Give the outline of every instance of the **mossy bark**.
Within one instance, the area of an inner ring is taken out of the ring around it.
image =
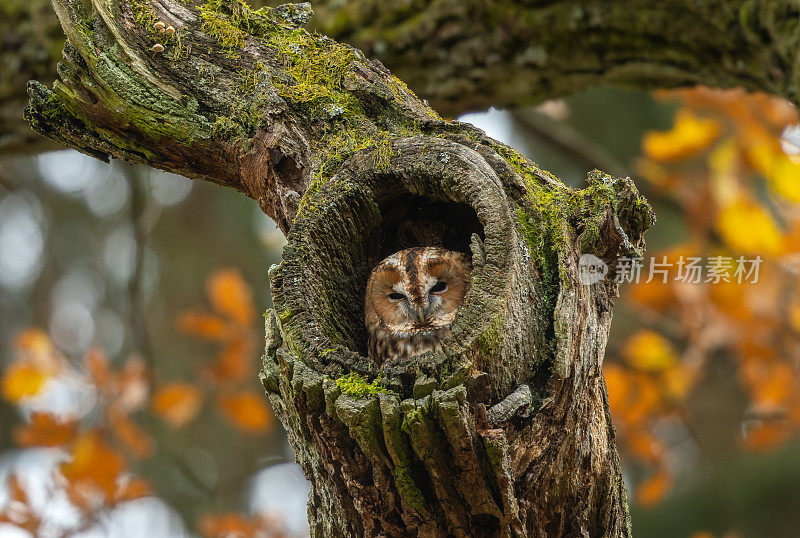
[[[318,29],[326,34],[359,47],[372,57],[377,57],[443,114],[457,114],[472,110],[530,104],[603,84],[642,89],[703,85],[723,88],[738,87],[785,97],[797,104],[800,100],[800,34],[797,30],[800,5],[790,0],[660,0],[574,0],[543,2],[508,0],[445,0],[434,2],[387,2],[380,0],[325,0],[316,3]]]
[[[33,82],[26,116],[37,131],[100,158],[120,157],[232,187],[254,198],[289,236],[281,264],[269,271],[275,308],[267,313],[267,345],[261,379],[311,485],[309,518],[314,536],[630,536],[628,509],[601,368],[617,285],[610,278],[586,287],[578,279],[578,257],[588,252],[610,263],[620,254],[641,254],[643,233],[652,222],[652,212],[630,181],[592,172],[585,190],[573,191],[529,161],[469,125],[443,121],[379,63],[367,60],[359,51],[302,29],[308,7],[290,6],[251,12],[241,1],[211,0],[204,4],[93,1],[90,14],[78,0],[54,0],[69,40],[53,91]],[[376,261],[403,246],[451,242],[472,252],[471,287],[442,351],[378,365],[366,359],[363,298],[368,273]],[[406,234],[407,220],[430,224],[423,235]],[[176,31],[158,32],[156,21]]]
[[[673,0],[654,2],[647,0],[564,0],[549,2],[519,2],[511,0],[451,0],[432,2],[389,2],[381,0],[322,0],[313,4],[318,13],[313,22],[322,33],[361,48],[371,57],[378,58],[442,113],[453,116],[472,110],[524,105],[573,93],[584,88],[605,84],[642,89],[684,86],[699,84],[724,88],[739,86],[784,97],[797,103],[800,84],[800,35],[796,30],[800,9],[793,0],[713,0],[709,1]],[[3,53],[0,68],[0,153],[40,151],[54,146],[40,137],[33,137],[20,120],[27,79],[52,82],[52,68],[63,41],[56,18],[44,0],[7,0],[0,5],[0,33]],[[216,69],[203,72],[187,71],[184,76],[213,79]],[[148,0],[136,1],[142,20],[149,10]],[[167,1],[161,8],[170,9]]]

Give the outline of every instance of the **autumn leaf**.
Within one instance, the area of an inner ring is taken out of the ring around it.
[[[253,373],[253,361],[252,363],[253,344],[250,338],[246,335],[228,342],[207,370],[213,380],[219,382],[232,382],[243,381],[249,378]]]
[[[259,529],[257,525],[249,518],[239,513],[232,512],[228,513],[207,515],[202,518],[199,524],[200,531],[205,538],[247,538],[254,537]]]
[[[109,419],[110,425],[116,436],[131,452],[137,458],[141,459],[150,456],[153,452],[153,442],[148,433],[124,414],[118,414]]]
[[[647,507],[652,507],[659,503],[663,498],[671,485],[671,478],[665,469],[659,469],[648,479],[639,485],[636,489],[636,498],[639,503]]]
[[[13,435],[15,441],[19,446],[26,447],[42,446],[47,447],[54,447],[66,445],[73,440],[77,432],[77,422],[73,419],[63,420],[49,412],[35,412],[31,414],[29,423],[15,428]]]
[[[97,386],[101,388],[110,386],[113,381],[113,375],[107,358],[103,352],[93,347],[87,354],[85,358],[84,363],[89,373],[93,383]]]
[[[650,432],[641,429],[637,429],[630,432],[626,437],[626,442],[632,453],[642,460],[654,463],[661,459],[663,448],[661,444]]]
[[[86,497],[95,492],[101,492],[107,501],[114,499],[117,491],[117,483],[120,473],[125,469],[124,458],[103,439],[97,431],[90,431],[78,437],[71,447],[69,460],[61,464],[59,468],[61,473],[73,486],[81,496]]]
[[[658,161],[669,162],[685,159],[695,155],[710,146],[719,134],[720,128],[717,122],[712,119],[702,119],[697,117],[686,108],[677,113],[674,126],[671,130],[664,132],[650,132],[644,135],[643,146],[645,154]]]
[[[611,363],[606,363],[604,370],[604,374],[609,400],[609,405],[615,413],[622,412],[628,398],[630,383],[626,372],[618,365]]]
[[[624,350],[624,355],[629,364],[638,369],[646,371],[662,371],[676,364],[677,360],[677,355],[670,342],[658,333],[651,330],[641,330],[628,338]]]
[[[47,333],[37,328],[28,328],[19,333],[15,340],[15,346],[18,352],[27,358],[32,360],[38,364],[42,365],[51,363],[52,359],[56,352],[51,340]]]
[[[0,382],[0,391],[5,399],[13,403],[15,403],[26,397],[34,396],[41,391],[49,377],[46,373],[37,368],[24,363],[14,363],[5,372]]]
[[[238,270],[234,269],[225,269],[212,274],[207,283],[209,297],[214,307],[219,313],[223,313],[242,326],[249,326],[255,319],[255,310],[251,292]]]
[[[214,315],[198,310],[188,310],[180,314],[177,320],[177,327],[184,333],[211,340],[223,340],[228,336],[229,328],[226,321]]]
[[[152,495],[152,492],[149,483],[144,479],[137,477],[130,477],[121,485],[114,500],[120,502],[133,500]]]
[[[238,428],[249,433],[260,433],[268,431],[273,426],[273,416],[266,404],[262,395],[253,391],[245,391],[234,394],[222,395],[218,400],[218,406],[226,417]]]
[[[721,210],[716,220],[716,227],[727,245],[733,249],[742,253],[775,255],[779,254],[783,247],[783,239],[772,217],[763,207],[747,199],[739,197]]]
[[[764,451],[773,448],[786,440],[790,436],[790,431],[783,425],[769,422],[765,422],[748,428],[744,437],[743,442],[745,448],[754,451]]]
[[[176,428],[180,427],[192,420],[200,409],[202,402],[202,394],[199,388],[193,385],[184,383],[174,383],[161,387],[156,393],[152,402],[152,408],[154,413]]]

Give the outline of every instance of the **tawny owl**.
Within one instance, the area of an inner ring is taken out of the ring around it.
[[[390,359],[411,357],[432,350],[440,350],[442,342],[449,334],[455,315],[469,288],[470,282],[471,263],[469,257],[461,253],[434,247],[416,247],[396,252],[379,263],[373,270],[368,281],[365,298],[365,322],[369,337],[368,346],[369,358],[379,365]]]

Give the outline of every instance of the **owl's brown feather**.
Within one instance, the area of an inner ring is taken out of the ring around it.
[[[461,253],[434,247],[416,247],[397,252],[380,262],[373,270],[368,281],[365,299],[365,322],[369,337],[368,350],[370,359],[380,364],[391,359],[412,357],[428,351],[440,349],[442,341],[450,334],[450,329],[456,313],[469,288],[471,267],[469,257]]]

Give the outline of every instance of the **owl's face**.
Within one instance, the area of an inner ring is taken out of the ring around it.
[[[370,357],[379,362],[398,357],[408,357],[439,348],[440,341],[449,334],[449,329],[469,287],[470,261],[466,255],[436,247],[417,247],[400,251],[386,258],[375,267],[368,281],[365,299],[365,320],[369,336]]]

